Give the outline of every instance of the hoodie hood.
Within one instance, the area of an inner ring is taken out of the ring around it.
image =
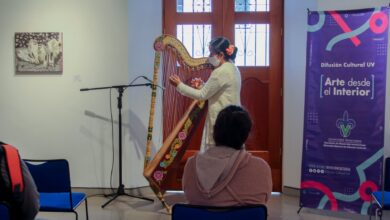
[[[248,162],[251,155],[244,150],[236,150],[232,148],[228,147],[220,146],[210,148],[205,152],[198,154],[195,158],[196,160],[195,165],[198,183],[198,187],[201,192],[205,193],[209,198],[216,194],[220,191],[225,188],[238,169],[240,167]]]

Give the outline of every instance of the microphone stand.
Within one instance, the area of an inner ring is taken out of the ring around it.
[[[80,91],[88,91],[93,90],[110,89],[115,88],[118,92],[119,93],[117,99],[118,103],[117,108],[118,106],[118,113],[119,141],[119,185],[117,191],[117,192],[107,195],[105,196],[114,196],[111,199],[101,206],[103,208],[117,198],[122,195],[136,198],[151,201],[155,201],[152,199],[138,196],[130,195],[125,192],[125,188],[124,185],[122,181],[122,116],[121,112],[122,106],[122,98],[124,90],[128,87],[149,86],[153,86],[153,84],[149,83],[144,83],[144,84],[122,85],[118,85],[105,87],[87,88],[80,89]]]

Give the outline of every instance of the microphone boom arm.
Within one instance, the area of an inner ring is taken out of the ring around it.
[[[87,91],[94,90],[109,89],[113,89],[111,88],[118,89],[123,89],[128,87],[132,87],[147,86],[152,86],[155,84],[149,83],[145,83],[141,84],[137,84],[123,85],[118,85],[102,87],[87,88],[83,88],[79,90],[82,91]]]

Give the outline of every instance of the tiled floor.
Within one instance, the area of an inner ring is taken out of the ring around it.
[[[109,199],[102,196],[92,196],[88,198],[89,218],[91,220],[125,220],[123,219],[136,220],[170,220],[171,216],[167,214],[158,200],[156,199],[154,203],[140,199],[122,196],[115,200],[103,209],[100,207]],[[268,204],[269,220],[343,220],[347,219],[356,220],[367,220],[369,216],[339,212],[322,211],[305,208],[301,210],[300,214],[297,214],[299,197],[297,197],[280,194],[274,194]],[[39,213],[36,220],[60,220],[75,219],[74,213],[49,213]],[[181,193],[170,193],[166,198],[169,204],[185,201]],[[79,214],[79,220],[85,220],[85,206],[82,204],[77,210]],[[390,213],[385,213],[383,220],[384,219],[390,219]]]

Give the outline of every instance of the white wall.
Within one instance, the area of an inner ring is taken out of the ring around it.
[[[147,76],[151,80],[153,77],[154,57],[155,53],[153,47],[154,40],[162,34],[162,0],[147,0],[139,1],[129,0],[129,58],[128,63],[129,67],[130,79],[133,79],[141,75]],[[148,185],[142,174],[144,162],[144,158],[148,123],[150,110],[151,90],[149,87],[136,87],[128,90],[129,109],[127,113],[129,118],[129,133],[128,140],[130,143],[128,150],[133,162],[126,168],[131,176],[128,178],[132,179],[136,178],[138,185]],[[152,151],[153,156],[161,145],[162,139],[161,129],[161,108],[158,107],[160,103],[161,99],[157,99],[154,128],[153,142],[154,142]],[[135,82],[143,83],[147,81],[140,79]],[[157,89],[158,97],[161,93],[161,89]]]
[[[283,144],[283,185],[288,187],[299,188],[300,182],[302,150],[304,102],[305,78],[306,50],[306,45],[307,9],[314,10],[340,10],[349,9],[368,8],[376,6],[385,6],[389,4],[389,1],[379,0],[375,1],[371,0],[342,1],[336,0],[308,1],[294,0],[288,0],[283,2],[285,7],[284,22],[285,29],[284,44],[284,111]],[[390,123],[386,123],[385,134],[385,155],[390,155]],[[390,105],[390,83],[387,79],[387,91],[386,106]],[[386,122],[390,117],[390,108],[386,107]],[[387,65],[388,71],[389,74],[390,65]]]
[[[152,47],[153,38],[161,33],[161,3],[154,0],[142,1],[114,0],[69,0],[65,1],[55,0],[27,1],[19,0],[0,0],[0,140],[17,146],[23,158],[66,158],[70,162],[72,185],[78,187],[110,187],[109,179],[112,159],[110,113],[109,106],[109,90],[79,92],[79,88],[124,84],[135,78],[133,74],[149,71],[153,64]],[[140,88],[135,94],[135,89],[125,91],[123,101],[123,140],[124,156],[123,181],[126,187],[145,186],[146,182],[142,176],[143,152],[140,147],[146,140],[147,111],[150,105],[143,99],[149,100],[150,90]],[[64,46],[64,70],[62,74],[53,75],[47,74],[34,74],[16,75],[14,65],[14,32],[63,32]],[[112,91],[112,99],[114,122],[115,161],[118,162],[117,151],[117,91]],[[137,147],[130,133],[133,129],[140,135]],[[114,169],[113,187],[117,187],[118,182],[117,162]],[[147,25],[142,29],[148,29],[141,32],[140,25]],[[143,19],[149,23],[142,23]]]
[[[283,142],[283,185],[298,188],[300,183],[301,150],[303,134],[304,94],[305,89],[306,39],[306,27],[307,9],[314,10],[318,7],[316,1],[308,1],[290,0],[284,2],[284,90],[284,101]]]

